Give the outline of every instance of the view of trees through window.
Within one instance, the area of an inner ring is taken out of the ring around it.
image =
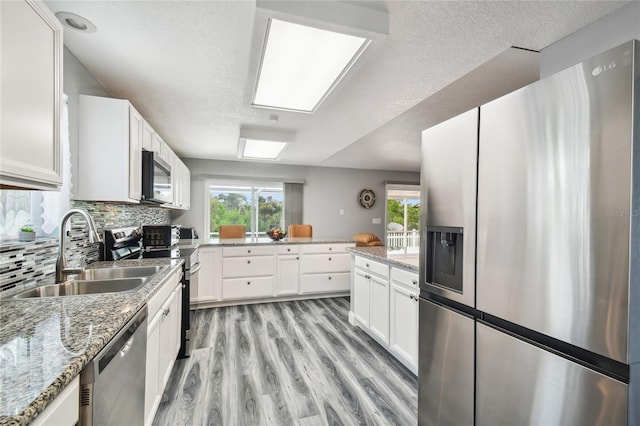
[[[284,217],[283,190],[281,184],[272,184],[268,185],[226,186],[210,186],[210,237],[218,237],[219,225],[232,224],[244,224],[248,234],[256,236],[265,235],[266,231],[284,226]]]
[[[400,250],[406,253],[417,253],[419,246],[420,206],[420,195],[419,186],[415,185],[396,185],[391,184],[387,185],[386,234],[387,247],[391,250]]]

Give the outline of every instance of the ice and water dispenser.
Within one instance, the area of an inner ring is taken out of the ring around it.
[[[425,279],[426,283],[446,288],[450,290],[462,293],[463,289],[463,227],[447,227],[427,226],[426,230],[425,271]]]

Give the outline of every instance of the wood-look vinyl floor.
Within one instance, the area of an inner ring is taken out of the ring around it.
[[[177,360],[154,421],[154,425],[356,425],[417,425],[417,378],[364,332],[348,323],[349,298],[334,298],[215,308],[191,312],[192,350],[190,359]]]

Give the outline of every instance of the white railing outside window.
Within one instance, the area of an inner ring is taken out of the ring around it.
[[[419,250],[420,235],[418,230],[410,230],[408,231],[398,231],[394,232],[390,231],[387,231],[387,246],[392,249],[400,249],[405,248]]]

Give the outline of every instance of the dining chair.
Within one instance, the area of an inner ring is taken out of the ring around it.
[[[308,224],[292,224],[294,225],[289,225],[288,230],[288,238],[305,237],[312,237],[312,226]]]
[[[226,239],[235,238],[233,239],[242,238],[246,238],[246,229],[245,225],[233,224],[229,225],[220,225],[219,230],[219,239]]]

